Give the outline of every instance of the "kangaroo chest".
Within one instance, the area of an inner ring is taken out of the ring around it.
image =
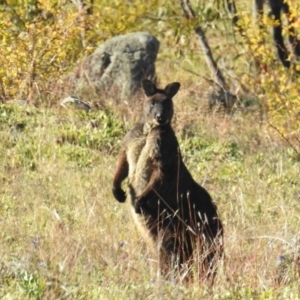
[[[137,194],[143,191],[149,181],[151,174],[153,170],[153,164],[158,161],[159,161],[161,152],[161,139],[160,135],[155,132],[154,133],[150,132],[145,138],[143,146],[139,150],[139,154],[136,158],[134,165],[129,172],[130,174],[129,179]]]
[[[132,179],[134,176],[137,168],[137,164],[141,153],[146,143],[146,138],[145,136],[141,136],[133,141],[127,148],[127,159],[129,167],[129,173],[128,178],[129,176],[129,181],[132,181]]]

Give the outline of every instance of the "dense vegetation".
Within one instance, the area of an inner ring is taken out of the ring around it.
[[[241,37],[232,27],[230,17],[219,1],[191,1],[198,19],[191,22],[186,21],[178,2],[164,1],[117,1],[95,0],[90,14],[80,6],[80,1],[7,1],[0,1],[0,94],[3,104],[0,104],[0,224],[0,298],[5,299],[282,299],[299,299],[298,257],[299,199],[299,121],[300,105],[298,68],[297,61],[291,57],[295,67],[287,70],[278,61],[268,30],[273,21],[265,16],[263,29],[252,23],[250,3],[241,0],[237,1],[237,10],[246,35]],[[107,38],[118,34],[144,29],[157,36],[161,43],[157,66],[159,82],[162,86],[172,81],[180,81],[183,87],[174,100],[176,116],[174,124],[185,160],[195,178],[210,191],[217,203],[224,223],[226,258],[220,267],[213,290],[196,282],[185,284],[165,281],[156,277],[155,261],[135,229],[127,205],[121,205],[113,199],[110,188],[120,141],[132,123],[135,112],[123,104],[115,105],[112,99],[99,98],[102,109],[94,107],[89,115],[79,110],[67,110],[58,106],[57,83],[81,59]],[[215,57],[232,90],[244,103],[257,104],[237,107],[231,116],[208,112],[205,99],[210,76],[193,30],[197,21],[204,28]],[[256,65],[257,60],[266,67],[263,72]],[[19,106],[21,99],[29,101],[30,105]],[[293,12],[299,11],[298,3],[292,3]],[[292,24],[300,33],[300,22]]]

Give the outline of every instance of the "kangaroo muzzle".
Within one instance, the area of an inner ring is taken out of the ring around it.
[[[162,114],[156,114],[156,121],[159,125],[163,125],[167,123],[168,121],[166,117],[167,116],[165,116]]]

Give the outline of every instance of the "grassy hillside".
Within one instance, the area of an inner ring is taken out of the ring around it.
[[[210,191],[217,203],[225,228],[226,260],[220,266],[215,286],[211,290],[197,282],[181,285],[156,278],[156,263],[133,225],[127,204],[118,204],[111,195],[111,183],[120,141],[132,122],[122,122],[109,106],[105,111],[98,110],[88,115],[78,111],[55,108],[50,110],[9,104],[1,105],[0,110],[1,157],[0,170],[0,225],[2,229],[0,237],[0,298],[8,299],[204,299],[299,299],[297,269],[286,254],[298,250],[298,244],[293,242],[298,233],[299,223],[299,161],[294,150],[284,143],[279,136],[255,116],[239,112],[230,118],[208,115],[199,111],[199,102],[187,95],[184,81],[182,90],[176,98],[176,128],[185,160],[195,178]],[[278,267],[280,255],[285,255],[285,266]],[[280,282],[280,276],[286,279]]]
[[[179,6],[170,1],[151,1],[151,10],[142,0],[128,1],[96,0],[93,14],[82,17],[80,10],[69,1],[8,1],[0,6],[0,62],[3,67],[0,71],[0,98],[4,103],[0,107],[0,298],[5,299],[216,299],[300,299],[299,284],[299,240],[300,206],[299,177],[300,173],[299,142],[299,79],[292,70],[284,70],[277,59],[268,27],[262,32],[263,44],[251,19],[250,4],[243,0],[236,2],[246,34],[243,38],[233,32],[230,18],[218,1],[191,1],[201,25],[205,30],[214,55],[231,88],[241,99],[261,104],[242,110],[237,109],[232,116],[207,112],[206,95],[211,77],[193,30],[194,24],[185,21]],[[137,118],[139,107],[132,108],[127,104],[100,96],[93,101],[91,113],[60,107],[55,84],[84,56],[92,51],[102,41],[116,34],[130,32],[136,30],[146,30],[158,37],[162,43],[156,65],[160,86],[175,81],[181,82],[181,89],[174,99],[175,105],[174,125],[184,159],[195,179],[209,191],[217,203],[225,231],[225,259],[220,265],[215,284],[212,289],[196,281],[180,284],[157,277],[157,258],[150,252],[133,224],[128,203],[120,204],[112,197],[111,188],[117,155],[123,136]],[[256,60],[267,67],[264,73],[255,67]],[[19,98],[37,105],[20,105]],[[271,20],[264,20],[264,25],[271,26]],[[268,114],[259,110],[268,106]]]

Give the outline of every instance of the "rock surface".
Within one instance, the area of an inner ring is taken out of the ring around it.
[[[155,62],[159,47],[159,41],[153,36],[146,32],[135,32],[129,34],[116,36],[106,41],[102,44],[76,68],[75,72],[70,76],[69,81],[71,84],[69,92],[82,97],[87,93],[93,93],[97,95],[119,95],[123,100],[130,96],[134,95],[141,85],[141,80],[145,78],[155,80]]]

